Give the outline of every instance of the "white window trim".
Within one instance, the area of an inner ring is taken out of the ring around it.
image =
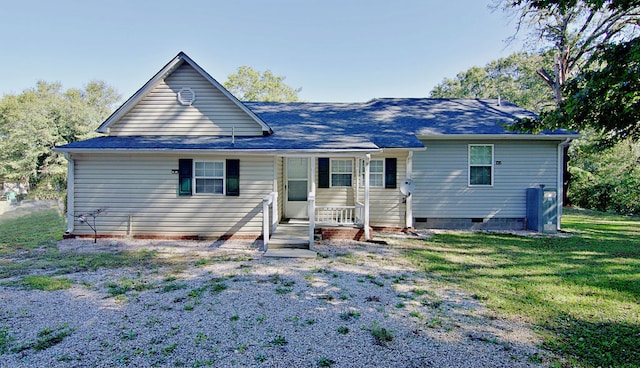
[[[371,159],[370,162],[370,179],[372,175],[380,175],[382,179],[381,184],[382,185],[373,185],[371,179],[370,180],[370,187],[373,188],[385,188],[386,180],[385,161],[387,161],[383,158],[379,159]],[[375,161],[381,161],[382,163],[382,172],[376,173],[374,173],[371,169],[371,163]],[[363,184],[364,182],[364,174],[365,176],[364,169],[364,160],[360,160],[360,168],[361,172],[360,174],[360,178],[362,181]]]
[[[468,152],[467,156],[468,160],[467,167],[467,175],[468,173],[467,183],[469,187],[480,188],[488,188],[494,186],[495,178],[494,159],[495,153],[495,149],[494,144],[468,144]],[[471,147],[479,147],[491,146],[491,160],[490,165],[485,164],[481,165],[475,164],[471,165]],[[471,167],[476,167],[481,166],[483,167],[490,166],[491,171],[490,184],[471,184]]]
[[[197,160],[193,159],[193,166],[192,170],[193,174],[193,180],[192,191],[194,195],[215,196],[226,195],[226,187],[225,183],[226,177],[225,178],[226,168],[226,164],[225,160]],[[200,163],[204,162],[209,163],[211,162],[216,163],[222,163],[222,177],[208,176],[196,176],[196,162],[200,162]],[[197,179],[222,179],[222,193],[199,193],[196,191],[197,183]]]
[[[337,159],[331,158],[330,160],[329,177],[329,184],[330,188],[336,187],[337,188],[352,188],[354,185],[354,163],[352,159]],[[336,174],[350,174],[351,176],[350,186],[334,186],[333,183],[333,175]],[[351,171],[350,173],[342,172],[336,172],[334,173],[333,169],[333,165],[334,161],[351,161]]]

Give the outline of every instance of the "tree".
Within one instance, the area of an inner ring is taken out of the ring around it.
[[[0,101],[0,176],[6,180],[28,182],[32,184],[63,184],[66,173],[65,159],[52,151],[55,146],[87,138],[94,134],[94,130],[109,114],[120,97],[113,88],[100,81],[89,82],[83,89],[70,89],[63,91],[60,83],[48,83],[40,80],[34,88],[28,89],[18,95],[4,95]]]
[[[262,73],[247,66],[240,66],[236,73],[228,76],[228,80],[224,83],[224,87],[242,101],[261,101],[284,102],[291,102],[298,101],[298,94],[302,88],[294,89],[284,83],[285,77],[274,75],[269,69]]]
[[[540,54],[520,52],[504,58],[492,61],[483,67],[473,67],[465,71],[458,73],[456,77],[452,79],[446,78],[430,92],[430,96],[434,98],[495,98],[500,97],[519,106],[538,113],[542,111],[547,110],[553,106],[553,98],[551,92],[542,80],[537,76],[536,71],[541,65],[551,65],[552,57],[548,54]]]
[[[593,63],[596,51],[599,46],[618,42],[629,38],[638,24],[640,13],[640,6],[636,0],[499,0],[496,6],[517,17],[517,32],[524,28],[531,31],[529,39],[533,40],[545,50],[550,49],[555,50],[555,63],[553,72],[543,68],[539,68],[539,74],[553,90],[558,105],[562,99],[561,89],[565,82],[576,73]]]
[[[539,73],[554,90],[558,109],[541,115],[540,119],[523,121],[515,125],[515,129],[534,131],[549,129],[565,128],[583,131],[589,129],[599,136],[598,144],[609,147],[620,141],[630,138],[636,140],[640,139],[640,40],[637,35],[637,29],[640,24],[640,0],[510,0],[502,2],[519,14],[519,26],[529,25],[540,39],[549,42],[557,55],[554,76],[542,68]]]
[[[640,142],[635,142],[629,139],[624,140],[611,147],[603,149],[594,149],[595,145],[589,141],[593,135],[587,135],[571,147],[572,162],[569,169],[572,175],[572,181],[568,191],[573,203],[581,207],[604,211],[610,211],[625,214],[640,214]]]
[[[628,139],[640,141],[640,37],[631,41],[615,45],[608,45],[597,51],[602,67],[585,71],[566,83],[562,90],[566,96],[560,103],[557,110],[542,115],[541,121],[524,121],[520,123],[524,129],[532,130],[565,128],[580,131],[590,130],[599,137],[595,143],[602,147],[610,147],[621,141]]]

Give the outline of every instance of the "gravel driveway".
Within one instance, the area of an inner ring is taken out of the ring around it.
[[[0,346],[8,347],[0,357],[0,367],[162,366],[271,367],[541,367],[550,355],[538,347],[540,340],[527,325],[498,318],[477,300],[457,289],[437,287],[437,277],[417,270],[401,254],[401,243],[386,245],[352,242],[320,243],[316,247],[320,257],[313,259],[288,259],[266,258],[250,244],[239,242],[185,242],[100,239],[96,245],[90,240],[65,240],[58,243],[59,251],[105,253],[145,249],[153,251],[154,261],[145,266],[85,271],[62,275],[74,281],[69,289],[55,291],[24,290],[9,283],[0,286]]]

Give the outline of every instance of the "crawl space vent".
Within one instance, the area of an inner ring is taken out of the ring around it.
[[[177,97],[180,104],[185,106],[189,106],[193,104],[196,96],[194,91],[190,88],[183,88],[178,92]]]

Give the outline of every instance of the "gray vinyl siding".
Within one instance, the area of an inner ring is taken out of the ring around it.
[[[524,218],[526,211],[526,188],[544,183],[547,188],[557,188],[557,146],[559,142],[549,141],[504,141],[423,141],[428,150],[421,152],[415,152],[413,160],[413,178],[416,188],[413,200],[413,217],[434,218]],[[494,166],[493,187],[472,187],[468,185],[468,144],[494,144]],[[496,165],[495,161],[500,161],[501,165]]]
[[[262,136],[262,127],[231,101],[219,90],[189,65],[185,63],[164,80],[160,82],[134,107],[118,121],[110,127],[109,135],[116,136],[149,135],[222,135],[229,136],[233,133],[237,136]],[[179,103],[176,96],[182,88],[191,88],[196,94],[195,102],[190,106],[184,106]]]
[[[208,237],[218,237],[225,234],[260,235],[262,228],[262,198],[273,190],[274,158],[269,156],[253,157],[240,156],[240,196],[208,195],[177,196],[178,175],[170,172],[178,168],[178,158],[187,158],[213,160],[222,160],[239,157],[223,156],[177,156],[100,154],[95,156],[75,155],[75,207],[72,212],[77,215],[101,208],[106,211],[96,219],[99,234],[122,236],[128,235],[129,221],[131,215],[133,235],[199,236]],[[74,234],[93,234],[89,226],[75,222]]]

